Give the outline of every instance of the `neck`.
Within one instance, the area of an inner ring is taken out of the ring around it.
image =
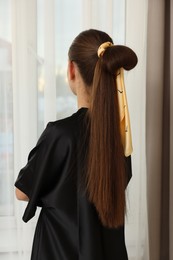
[[[83,107],[89,108],[90,105],[89,100],[84,99],[86,98],[81,98],[77,97],[78,109],[82,108]]]
[[[84,85],[86,84],[82,83],[84,82],[82,81],[77,82],[79,83],[76,89],[77,89],[77,99],[78,107],[79,109],[83,107],[89,108],[90,104],[90,88]]]

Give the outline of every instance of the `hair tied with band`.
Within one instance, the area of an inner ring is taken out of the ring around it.
[[[113,46],[113,43],[109,42],[105,42],[99,46],[97,53],[99,58],[102,56],[103,56],[104,53],[107,48]]]

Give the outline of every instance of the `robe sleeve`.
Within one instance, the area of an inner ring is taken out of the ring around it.
[[[35,147],[31,151],[28,157],[28,161],[25,167],[20,170],[19,174],[15,183],[15,186],[23,192],[29,197],[29,201],[25,210],[23,217],[23,221],[26,222],[30,220],[35,214],[37,206],[42,206],[42,202],[41,198],[48,192],[52,189],[54,183],[57,183],[60,177],[66,156],[67,151],[66,150],[66,146],[61,135],[57,130],[53,123],[49,123],[39,139]]]

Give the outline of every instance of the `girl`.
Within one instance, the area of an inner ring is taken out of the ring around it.
[[[71,89],[77,97],[78,105],[78,111],[68,118],[49,123],[37,143],[36,147],[30,152],[27,165],[21,170],[15,183],[17,199],[29,201],[22,219],[26,222],[34,216],[37,206],[42,207],[35,232],[31,260],[128,260],[125,243],[124,234],[125,200],[125,191],[127,184],[131,177],[131,166],[130,155],[132,151],[129,119],[123,80],[123,68],[130,71],[137,63],[136,54],[128,47],[113,44],[112,39],[104,32],[91,29],[81,33],[75,38],[69,50],[68,75],[68,81]]]

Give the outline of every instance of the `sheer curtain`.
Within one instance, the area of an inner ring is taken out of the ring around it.
[[[27,155],[48,122],[71,114],[77,109],[76,99],[71,93],[67,85],[66,72],[68,48],[75,36],[81,31],[92,27],[103,30],[109,33],[117,44],[126,44],[135,50],[139,59],[138,66],[131,72],[125,74],[126,85],[132,124],[134,149],[133,158],[133,177],[127,191],[128,209],[126,221],[126,242],[130,260],[148,260],[148,245],[146,201],[146,180],[145,145],[145,123],[146,41],[147,0],[143,1],[133,0],[131,2],[114,0],[70,0],[29,0],[0,0],[0,109],[0,171],[1,176],[0,191],[0,259],[5,260],[29,260],[34,230],[38,214],[27,224],[23,223],[21,219],[26,203],[15,201],[13,190],[13,184],[20,168],[26,163]]]
[[[126,1],[126,44],[137,52],[138,59],[138,63],[136,68],[132,71],[127,73],[126,85],[131,119],[134,151],[132,156],[133,176],[129,186],[129,217],[127,218],[126,233],[127,241],[129,248],[129,253],[130,259],[141,260],[149,260],[148,243],[148,226],[147,219],[146,196],[146,149],[145,145],[146,139],[145,123],[146,111],[146,62],[147,40],[147,23],[148,1],[143,1],[133,0],[131,1]]]

